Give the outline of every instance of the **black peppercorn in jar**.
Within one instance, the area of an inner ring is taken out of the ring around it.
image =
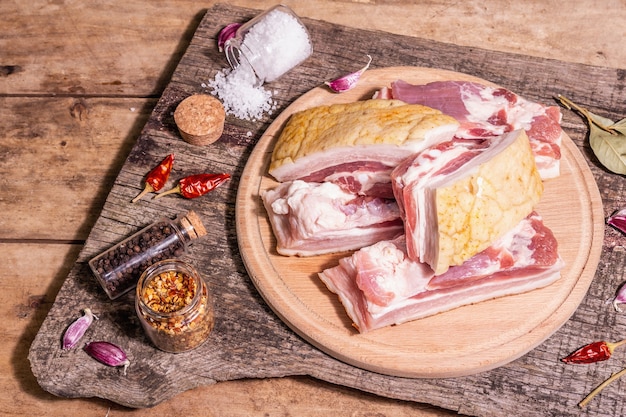
[[[89,266],[110,299],[115,299],[135,287],[140,276],[150,265],[165,259],[178,258],[184,254],[193,240],[206,235],[206,231],[196,212],[190,211],[185,214],[177,216],[175,220],[163,218],[153,223],[89,261]]]
[[[192,266],[180,260],[164,260],[153,265],[144,272],[139,280],[136,289],[135,305],[137,314],[148,337],[157,348],[166,352],[177,353],[193,349],[201,345],[208,337],[214,326],[214,315],[211,295],[204,280]]]

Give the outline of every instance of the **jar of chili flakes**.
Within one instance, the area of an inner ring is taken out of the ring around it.
[[[167,352],[178,353],[193,349],[201,345],[208,337],[214,326],[214,313],[211,295],[204,280],[192,266],[180,260],[172,259],[158,262],[151,266],[142,274],[137,285],[135,304],[137,313],[143,328],[149,338],[156,347]]]

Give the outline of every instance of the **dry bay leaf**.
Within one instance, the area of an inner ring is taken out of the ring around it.
[[[589,139],[591,148],[598,159],[606,168],[617,174],[626,175],[626,137],[623,133],[613,134],[594,125],[590,127]]]
[[[626,135],[626,119],[623,119],[610,126],[610,130],[614,130],[622,134],[622,135]]]
[[[560,95],[556,98],[567,108],[575,111],[584,117],[587,121],[589,128],[589,139],[590,145],[595,155],[604,167],[617,174],[626,175],[626,118],[614,123],[611,119],[595,114],[582,107],[577,105],[570,100]]]

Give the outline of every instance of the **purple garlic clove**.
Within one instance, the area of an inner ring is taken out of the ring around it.
[[[109,366],[116,367],[123,366],[124,375],[126,375],[127,368],[129,367],[130,363],[125,352],[118,346],[112,343],[104,341],[89,342],[85,345],[84,349],[91,357],[104,364]]]
[[[619,304],[623,304],[626,303],[626,283],[623,283],[618,289],[615,296],[612,301],[612,304],[614,308],[617,312],[622,312],[622,310],[619,306]]]
[[[353,88],[357,83],[361,76],[369,67],[371,63],[372,59],[370,55],[367,55],[369,59],[368,63],[364,67],[358,71],[339,78],[329,82],[325,82],[326,85],[330,87],[331,90],[338,93],[347,91]]]
[[[612,226],[619,230],[623,233],[626,233],[626,209],[621,209],[612,215],[608,218],[607,223]]]
[[[223,51],[225,46],[229,40],[235,37],[237,31],[242,24],[240,23],[231,23],[224,27],[220,32],[218,36],[218,48],[219,52]]]
[[[83,309],[84,315],[79,318],[72,323],[66,330],[64,334],[62,344],[62,348],[66,350],[71,349],[76,346],[87,330],[93,321],[93,319],[98,317],[93,315],[89,308]]]

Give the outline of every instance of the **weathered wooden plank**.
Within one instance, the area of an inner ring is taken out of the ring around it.
[[[116,2],[105,7],[97,7],[77,0],[65,1],[61,4],[42,0],[25,2],[0,2],[0,15],[12,17],[3,21],[3,29],[0,35],[0,94],[42,94],[131,95],[136,96],[159,95],[175,68],[207,5],[191,0],[179,0],[163,3]],[[440,1],[419,2],[390,0],[367,1],[357,0],[336,0],[320,2],[287,2],[300,15],[353,27],[370,28],[403,35],[439,40],[465,46],[480,46],[493,50],[517,52],[567,61],[614,67],[626,67],[626,50],[618,47],[624,32],[617,27],[608,32],[604,26],[588,22],[604,22],[608,10],[613,21],[622,21],[626,16],[626,10],[620,0],[606,0],[600,8],[592,1],[580,0],[564,14],[561,1],[502,2],[498,0],[454,2]],[[265,9],[276,4],[271,0],[233,0],[229,4]],[[338,51],[351,47],[346,41]]]
[[[89,94],[160,94],[199,20],[193,18],[201,11],[197,2],[178,0],[156,5],[149,2],[112,2],[106,10],[92,2],[35,0],[27,2],[0,2],[3,21],[0,37],[0,93],[5,94],[82,94],[72,86],[83,86]],[[588,7],[589,1],[577,1],[565,10],[559,1],[531,1],[507,3],[505,8],[500,0],[452,2],[345,1],[299,1],[292,4],[299,14],[354,27],[368,27],[406,35],[444,40],[462,45],[481,45],[488,49],[512,51],[576,62],[584,62],[611,67],[625,67],[626,49],[617,47],[624,35],[618,28],[607,30],[601,23],[606,20],[606,10],[611,10],[612,21],[622,21],[626,10],[618,0],[605,1],[601,7]],[[288,413],[302,416],[383,414],[389,416],[417,415],[421,409],[419,405],[402,403],[302,378],[226,382],[182,393],[175,400],[163,403],[150,410],[132,410],[113,404],[110,415],[193,415],[201,408],[207,415],[236,416]],[[7,325],[16,324],[5,345],[6,368],[2,369],[0,381],[6,381],[0,407],[7,416],[52,415],[59,416],[90,415],[105,416],[110,405],[108,401],[86,400],[62,400],[48,395],[38,387],[25,359],[26,352],[43,318],[40,312],[37,320],[22,316],[27,301],[22,288],[46,289],[49,299],[54,297],[69,269],[56,264],[54,260],[73,264],[77,251],[55,250],[49,244],[39,251],[28,247],[8,257],[25,259],[0,279],[4,283],[14,280],[22,283],[0,309]],[[49,205],[51,211],[35,210],[38,215],[24,220],[36,223],[38,230],[31,236],[85,239],[101,208],[102,202],[123,162],[114,165],[106,187],[93,205],[81,204],[85,199],[94,200],[92,180],[75,178],[74,187],[85,189],[85,195],[71,197],[73,204]],[[16,212],[28,211],[47,202],[35,188],[38,183],[27,182],[19,191],[34,190],[25,205],[3,204],[1,218],[22,219]],[[36,123],[44,112],[33,104],[16,124]],[[47,189],[58,188],[52,195],[64,195],[68,184],[39,176]],[[234,1],[228,3],[263,9],[274,1]],[[2,185],[21,179],[11,169],[2,170]],[[90,131],[95,136],[125,122],[112,118],[109,125]],[[113,54],[107,41],[114,33],[124,33],[124,40],[114,37],[115,50]],[[624,245],[618,234],[609,236],[611,247]],[[0,106],[4,117],[16,101],[4,101]],[[2,228],[4,241],[15,238],[14,230]],[[117,154],[118,144],[108,143],[108,153]],[[140,30],[128,29],[128,22],[141,26]],[[327,400],[334,405],[328,413],[324,406]],[[92,60],[93,56],[106,56],[108,60]],[[8,163],[20,165],[20,161],[10,157]],[[55,150],[44,146],[43,155]],[[40,309],[46,311],[50,304],[43,304]],[[17,63],[17,72],[8,74]],[[40,131],[51,131],[40,125]],[[612,199],[619,202],[617,193]]]
[[[234,235],[233,203],[238,177],[249,151],[271,118],[255,124],[229,119],[225,136],[212,147],[198,149],[179,141],[169,115],[173,103],[195,90],[201,90],[201,81],[215,73],[224,63],[215,50],[214,38],[223,23],[251,18],[253,11],[216,5],[203,20],[189,48],[120,173],[78,262],[68,277],[33,344],[30,357],[35,375],[44,388],[60,396],[100,396],[134,407],[151,406],[193,387],[236,378],[309,375],[326,381],[394,398],[431,403],[465,413],[485,416],[502,414],[521,415],[579,415],[575,405],[589,387],[579,369],[568,368],[558,362],[559,356],[588,340],[579,330],[580,323],[593,324],[597,335],[622,331],[624,324],[603,305],[622,276],[610,274],[621,259],[617,251],[605,253],[598,272],[598,280],[580,310],[557,334],[523,358],[493,371],[457,379],[419,380],[388,377],[350,367],[319,352],[293,334],[267,308],[247,278]],[[218,323],[211,339],[197,351],[174,356],[158,352],[148,344],[133,316],[131,295],[115,303],[108,302],[91,277],[83,261],[154,218],[156,214],[170,215],[191,208],[201,213],[213,233],[195,245],[189,257],[216,291]],[[327,79],[354,68],[354,62],[368,52],[375,56],[377,67],[402,64],[423,65],[468,72],[511,88],[528,97],[548,103],[554,94],[566,91],[570,97],[595,109],[610,108],[609,117],[625,111],[621,93],[624,81],[620,71],[447,45],[419,39],[339,27],[322,22],[306,20],[318,48],[312,58],[276,84],[280,110],[301,93]],[[229,184],[201,200],[166,199],[129,206],[128,200],[141,188],[140,176],[164,155],[173,149],[180,155],[177,176],[196,168],[219,170],[229,166],[234,176]],[[105,337],[126,347],[134,364],[127,376],[82,359],[79,352],[63,353],[54,345],[72,313],[88,300],[102,317],[92,337]],[[565,127],[584,152],[584,128],[578,117],[566,112]],[[623,185],[590,161],[599,185],[614,184],[620,191],[612,202],[623,204]],[[617,402],[621,393],[609,390],[604,396]],[[352,46],[339,57],[335,53],[341,44]],[[205,66],[192,63],[201,61],[197,54],[207,57]],[[589,409],[588,415],[603,415],[599,409]],[[591,96],[589,85],[593,80],[597,95]],[[611,97],[605,104],[596,97]],[[621,405],[610,409],[619,414]]]
[[[76,1],[65,2],[61,5],[51,4],[45,0],[25,3],[2,2],[0,12],[4,16],[20,16],[14,19],[6,19],[3,23],[3,31],[0,35],[1,65],[12,68],[10,82],[0,82],[0,94],[50,94],[128,96],[141,96],[158,95],[169,78],[183,50],[179,47],[179,43],[187,44],[199,20],[201,9],[190,2],[180,1],[161,4],[128,2],[122,2],[99,7]],[[154,9],[146,14],[145,8]],[[92,31],[93,26],[101,29]]]
[[[3,254],[4,267],[0,273],[0,280],[4,285],[4,290],[0,294],[0,316],[3,320],[4,343],[0,344],[0,390],[6,393],[12,392],[17,394],[0,396],[0,407],[7,415],[24,416],[47,415],[54,409],[54,416],[73,417],[77,415],[105,416],[108,412],[112,415],[131,414],[135,416],[195,414],[200,408],[206,416],[250,417],[252,412],[256,415],[280,413],[286,410],[298,416],[325,417],[330,414],[345,417],[353,416],[356,409],[392,417],[422,416],[429,417],[448,415],[448,413],[428,406],[378,397],[373,395],[330,384],[324,384],[307,377],[228,382],[198,388],[181,394],[172,401],[162,403],[149,410],[131,410],[105,400],[89,399],[63,400],[41,390],[25,357],[19,352],[27,352],[68,272],[82,245],[39,243],[1,243],[0,248]],[[334,401],[311,408],[311,399],[332,397]],[[48,271],[55,271],[55,276],[49,276]]]
[[[0,164],[0,213],[0,237],[16,239],[84,240],[98,215],[108,193],[119,170],[135,142],[155,103],[154,99],[125,99],[65,97],[30,98],[18,97],[0,97],[0,107],[5,108],[0,119],[0,130],[3,134],[0,150],[2,157]],[[33,118],[33,109],[46,109],[37,118]],[[79,225],[75,229],[69,225]]]

